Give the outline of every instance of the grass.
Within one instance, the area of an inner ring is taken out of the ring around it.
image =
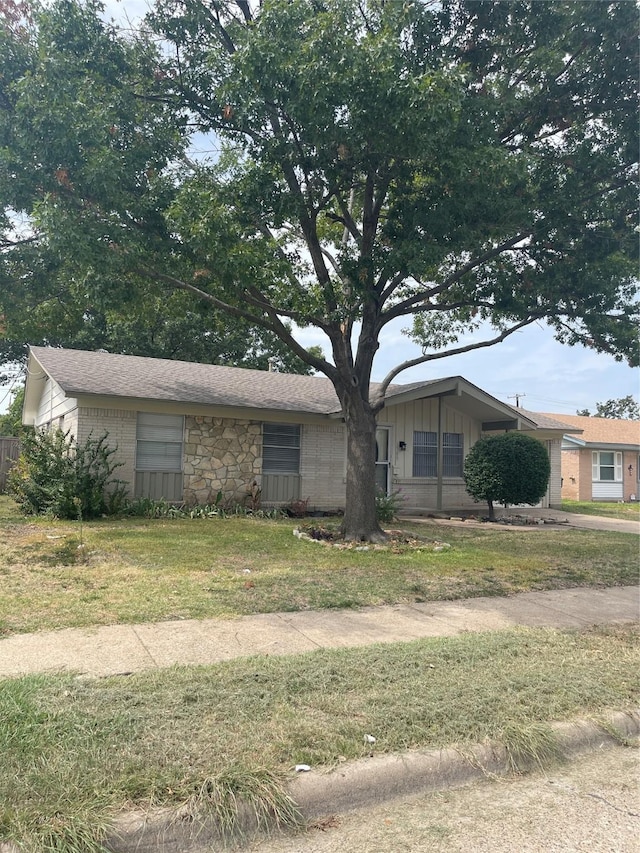
[[[0,501],[0,634],[82,626],[155,621],[180,618],[230,617],[254,613],[404,603],[587,585],[606,586],[637,582],[637,537],[631,534],[567,529],[563,526],[538,528],[448,527],[429,522],[402,527],[420,540],[419,547],[396,545],[385,551],[341,550],[324,545],[301,541],[292,536],[294,522],[238,518],[203,520],[107,519],[83,524],[83,551],[78,523],[22,518],[6,498]],[[443,540],[452,547],[437,552],[432,544]]]
[[[562,510],[566,512],[572,512],[618,519],[635,520],[640,520],[640,502],[630,503],[604,502],[582,501],[574,501],[564,500],[562,503]]]
[[[228,830],[232,825],[238,798],[247,796],[263,818],[277,812],[285,823],[295,821],[295,809],[280,786],[298,762],[319,768],[360,757],[372,749],[362,741],[366,732],[376,736],[376,752],[470,744],[490,737],[503,740],[518,767],[526,756],[544,762],[556,751],[548,736],[548,722],[632,708],[639,694],[640,637],[631,627],[578,631],[531,629],[434,639],[349,650],[327,650],[281,658],[245,658],[209,667],[181,668],[96,680],[65,675],[32,677],[0,681],[0,839],[19,840],[27,851],[58,850],[67,852],[96,850],[111,816],[128,807],[183,806],[193,816],[215,813]]]

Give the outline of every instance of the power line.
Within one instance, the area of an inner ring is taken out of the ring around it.
[[[8,390],[0,400],[0,408],[2,407],[12,392],[16,384],[22,378],[19,374],[18,376],[14,377],[9,386]]]
[[[520,407],[520,399],[523,397],[528,396],[524,393],[520,392],[520,393],[516,392],[514,395],[510,395],[506,398],[509,399],[515,399],[517,408]]]

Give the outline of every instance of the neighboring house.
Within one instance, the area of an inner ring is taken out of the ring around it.
[[[578,435],[565,434],[562,444],[562,497],[569,500],[592,501],[624,501],[637,500],[640,492],[640,421],[610,419],[572,415],[552,415],[548,417],[558,418],[582,433]]]
[[[283,505],[294,499],[309,499],[310,509],[334,510],[345,506],[346,433],[337,397],[328,378],[305,376],[75,350],[35,347],[30,350],[23,414],[24,424],[69,431],[81,443],[106,431],[122,465],[117,474],[130,485],[130,494],[197,504],[212,502],[221,491],[225,501],[244,501],[255,483],[265,505]],[[524,430],[543,441],[551,456],[552,480],[543,505],[560,505],[560,443],[567,426],[552,419],[515,410],[458,376],[390,387],[384,409],[379,413],[377,437],[377,476],[379,487],[387,492],[402,488],[406,510],[421,511],[475,506],[463,487],[463,458],[482,435],[508,430]]]

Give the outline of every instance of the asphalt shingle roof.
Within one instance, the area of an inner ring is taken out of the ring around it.
[[[520,408],[516,409],[526,417],[533,421],[541,429],[563,430],[569,433],[577,433],[580,427],[575,427],[571,424],[567,422],[564,415],[551,415],[535,412]]]
[[[308,376],[117,354],[47,347],[31,347],[31,351],[43,368],[69,396],[91,395],[189,403],[212,406],[242,407],[329,415],[340,411],[340,405],[331,381],[324,376]],[[569,427],[553,417],[520,409],[521,414],[542,428],[562,430]],[[438,379],[389,386],[387,399],[411,390],[428,387],[447,380]]]
[[[332,383],[326,377],[306,376],[117,354],[32,346],[31,351],[47,373],[71,396],[87,394],[225,406],[236,406],[316,413],[329,413],[339,410],[340,406]]]
[[[640,421],[616,419],[610,419],[573,415],[558,415],[550,414],[543,417],[557,418],[575,428],[581,429],[580,440],[588,443],[599,444],[640,445]]]

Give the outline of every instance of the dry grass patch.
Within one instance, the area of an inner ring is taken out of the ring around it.
[[[133,623],[180,618],[228,617],[253,613],[403,603],[585,585],[603,586],[633,583],[637,581],[637,539],[634,535],[551,527],[523,529],[445,527],[429,522],[401,526],[409,543],[392,542],[386,550],[358,551],[298,540],[292,534],[295,522],[237,518],[205,520],[105,520],[83,524],[42,520],[25,522],[14,516],[0,521],[0,634],[102,624]],[[439,552],[432,544],[444,540],[450,547]]]
[[[88,827],[93,833],[124,806],[185,805],[197,814],[214,807],[224,789],[233,797],[249,792],[266,802],[282,793],[278,785],[299,762],[322,768],[375,751],[460,745],[492,738],[507,740],[516,762],[527,751],[543,759],[549,750],[541,737],[548,722],[630,708],[638,701],[640,653],[637,630],[625,628],[579,632],[528,629],[436,639],[358,649],[326,650],[283,658],[247,658],[210,667],[180,668],[98,680],[68,676],[31,677],[0,682],[0,747],[4,767],[0,779],[0,837],[24,841],[26,850],[43,850],[42,839],[47,832],[77,834]],[[375,748],[362,742],[365,732],[376,736]],[[57,851],[92,849],[59,845]]]

